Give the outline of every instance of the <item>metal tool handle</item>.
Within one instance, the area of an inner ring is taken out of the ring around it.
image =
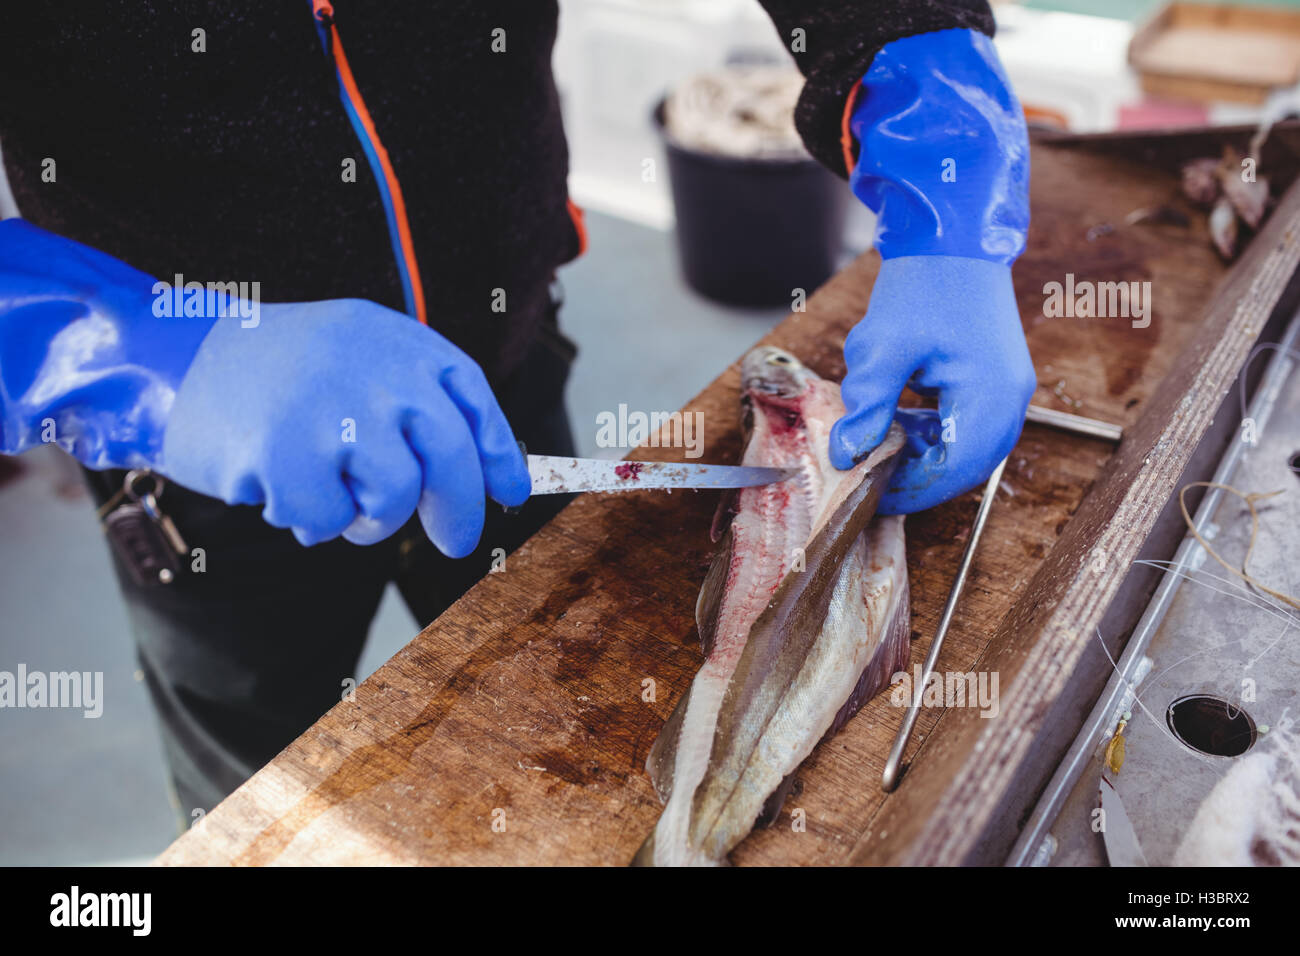
[[[978,542],[983,530],[1008,459],[1004,458],[996,467],[988,479],[961,561],[954,583],[943,610],[937,630],[924,663],[919,685],[912,688],[912,695],[901,726],[890,752],[882,776],[882,789],[891,793],[901,780],[903,756],[919,713],[918,702],[934,671],[936,663],[971,566]]]
[[[1026,420],[1032,422],[1057,428],[1083,436],[1099,438],[1119,443],[1123,434],[1123,428],[1118,425],[1041,406],[1031,405],[1026,409]]]

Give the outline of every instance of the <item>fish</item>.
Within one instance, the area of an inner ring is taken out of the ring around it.
[[[1218,174],[1223,194],[1230,202],[1238,216],[1253,230],[1257,230],[1263,220],[1270,196],[1269,179],[1254,174],[1255,158],[1251,156],[1253,172],[1248,177],[1243,167],[1245,160],[1231,148],[1225,150],[1224,160],[1219,169]]]
[[[1259,230],[1270,203],[1270,184],[1268,178],[1257,174],[1258,158],[1257,147],[1267,135],[1267,128],[1262,128],[1253,141],[1250,157],[1244,157],[1231,147],[1225,147],[1221,160],[1202,156],[1183,165],[1182,172],[1182,189],[1185,196],[1193,202],[1210,208],[1208,224],[1213,245],[1225,260],[1232,260],[1238,251],[1239,239],[1239,220],[1253,230]]]
[[[1172,866],[1300,867],[1300,735],[1288,720],[1283,726],[1270,731],[1267,744],[1235,760],[1201,804],[1175,852]]]
[[[1230,260],[1236,256],[1239,232],[1236,212],[1227,197],[1220,197],[1214,204],[1209,217],[1209,229],[1214,247],[1225,260]]]
[[[822,378],[785,350],[763,345],[742,359],[742,406],[746,444],[741,463],[797,468],[797,476],[779,483],[735,490],[721,503],[711,533],[718,545],[697,600],[696,622],[706,659],[650,749],[646,767],[664,810],[633,860],[633,865],[725,865],[729,853],[757,826],[777,819],[798,768],[821,740],[834,734],[908,662],[910,617],[903,518],[895,515],[872,519],[904,446],[903,430],[893,423],[884,441],[850,470],[840,471],[828,461],[830,428],[845,413],[838,384]]]

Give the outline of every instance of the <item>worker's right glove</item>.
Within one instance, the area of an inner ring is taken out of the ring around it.
[[[393,533],[416,511],[438,549],[453,557],[471,553],[481,535],[486,495],[512,507],[528,498],[530,482],[523,456],[479,366],[449,341],[408,317],[363,299],[264,305],[233,303],[224,316],[160,317],[155,280],[104,254],[15,220],[0,222],[0,452],[14,454],[53,439],[90,468],[151,468],[182,485],[232,504],[260,504],[269,524],[290,529],[304,545],[342,536],[356,543],[373,543]]]

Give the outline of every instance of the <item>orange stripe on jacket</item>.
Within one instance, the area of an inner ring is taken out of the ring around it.
[[[861,87],[861,83],[855,83],[847,98],[842,116],[841,129],[841,144],[847,174],[851,176],[856,163],[854,140],[851,129],[851,118]]]
[[[337,28],[331,19],[329,26],[332,46],[340,79],[374,147],[392,198],[393,208],[398,227],[399,240],[409,276],[417,319],[423,324],[428,325],[424,294],[400,184],[359,90],[345,55]],[[313,11],[318,19],[323,15],[332,16],[332,6],[324,0],[313,0]]]
[[[588,238],[585,224],[584,211],[569,197],[566,201],[567,210],[576,232],[579,240],[579,246],[578,257],[582,256],[586,252],[588,245]]]

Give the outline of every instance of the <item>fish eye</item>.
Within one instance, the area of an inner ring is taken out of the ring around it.
[[[770,356],[767,361],[771,364],[788,365],[792,364],[790,357],[786,355],[777,353]]]

